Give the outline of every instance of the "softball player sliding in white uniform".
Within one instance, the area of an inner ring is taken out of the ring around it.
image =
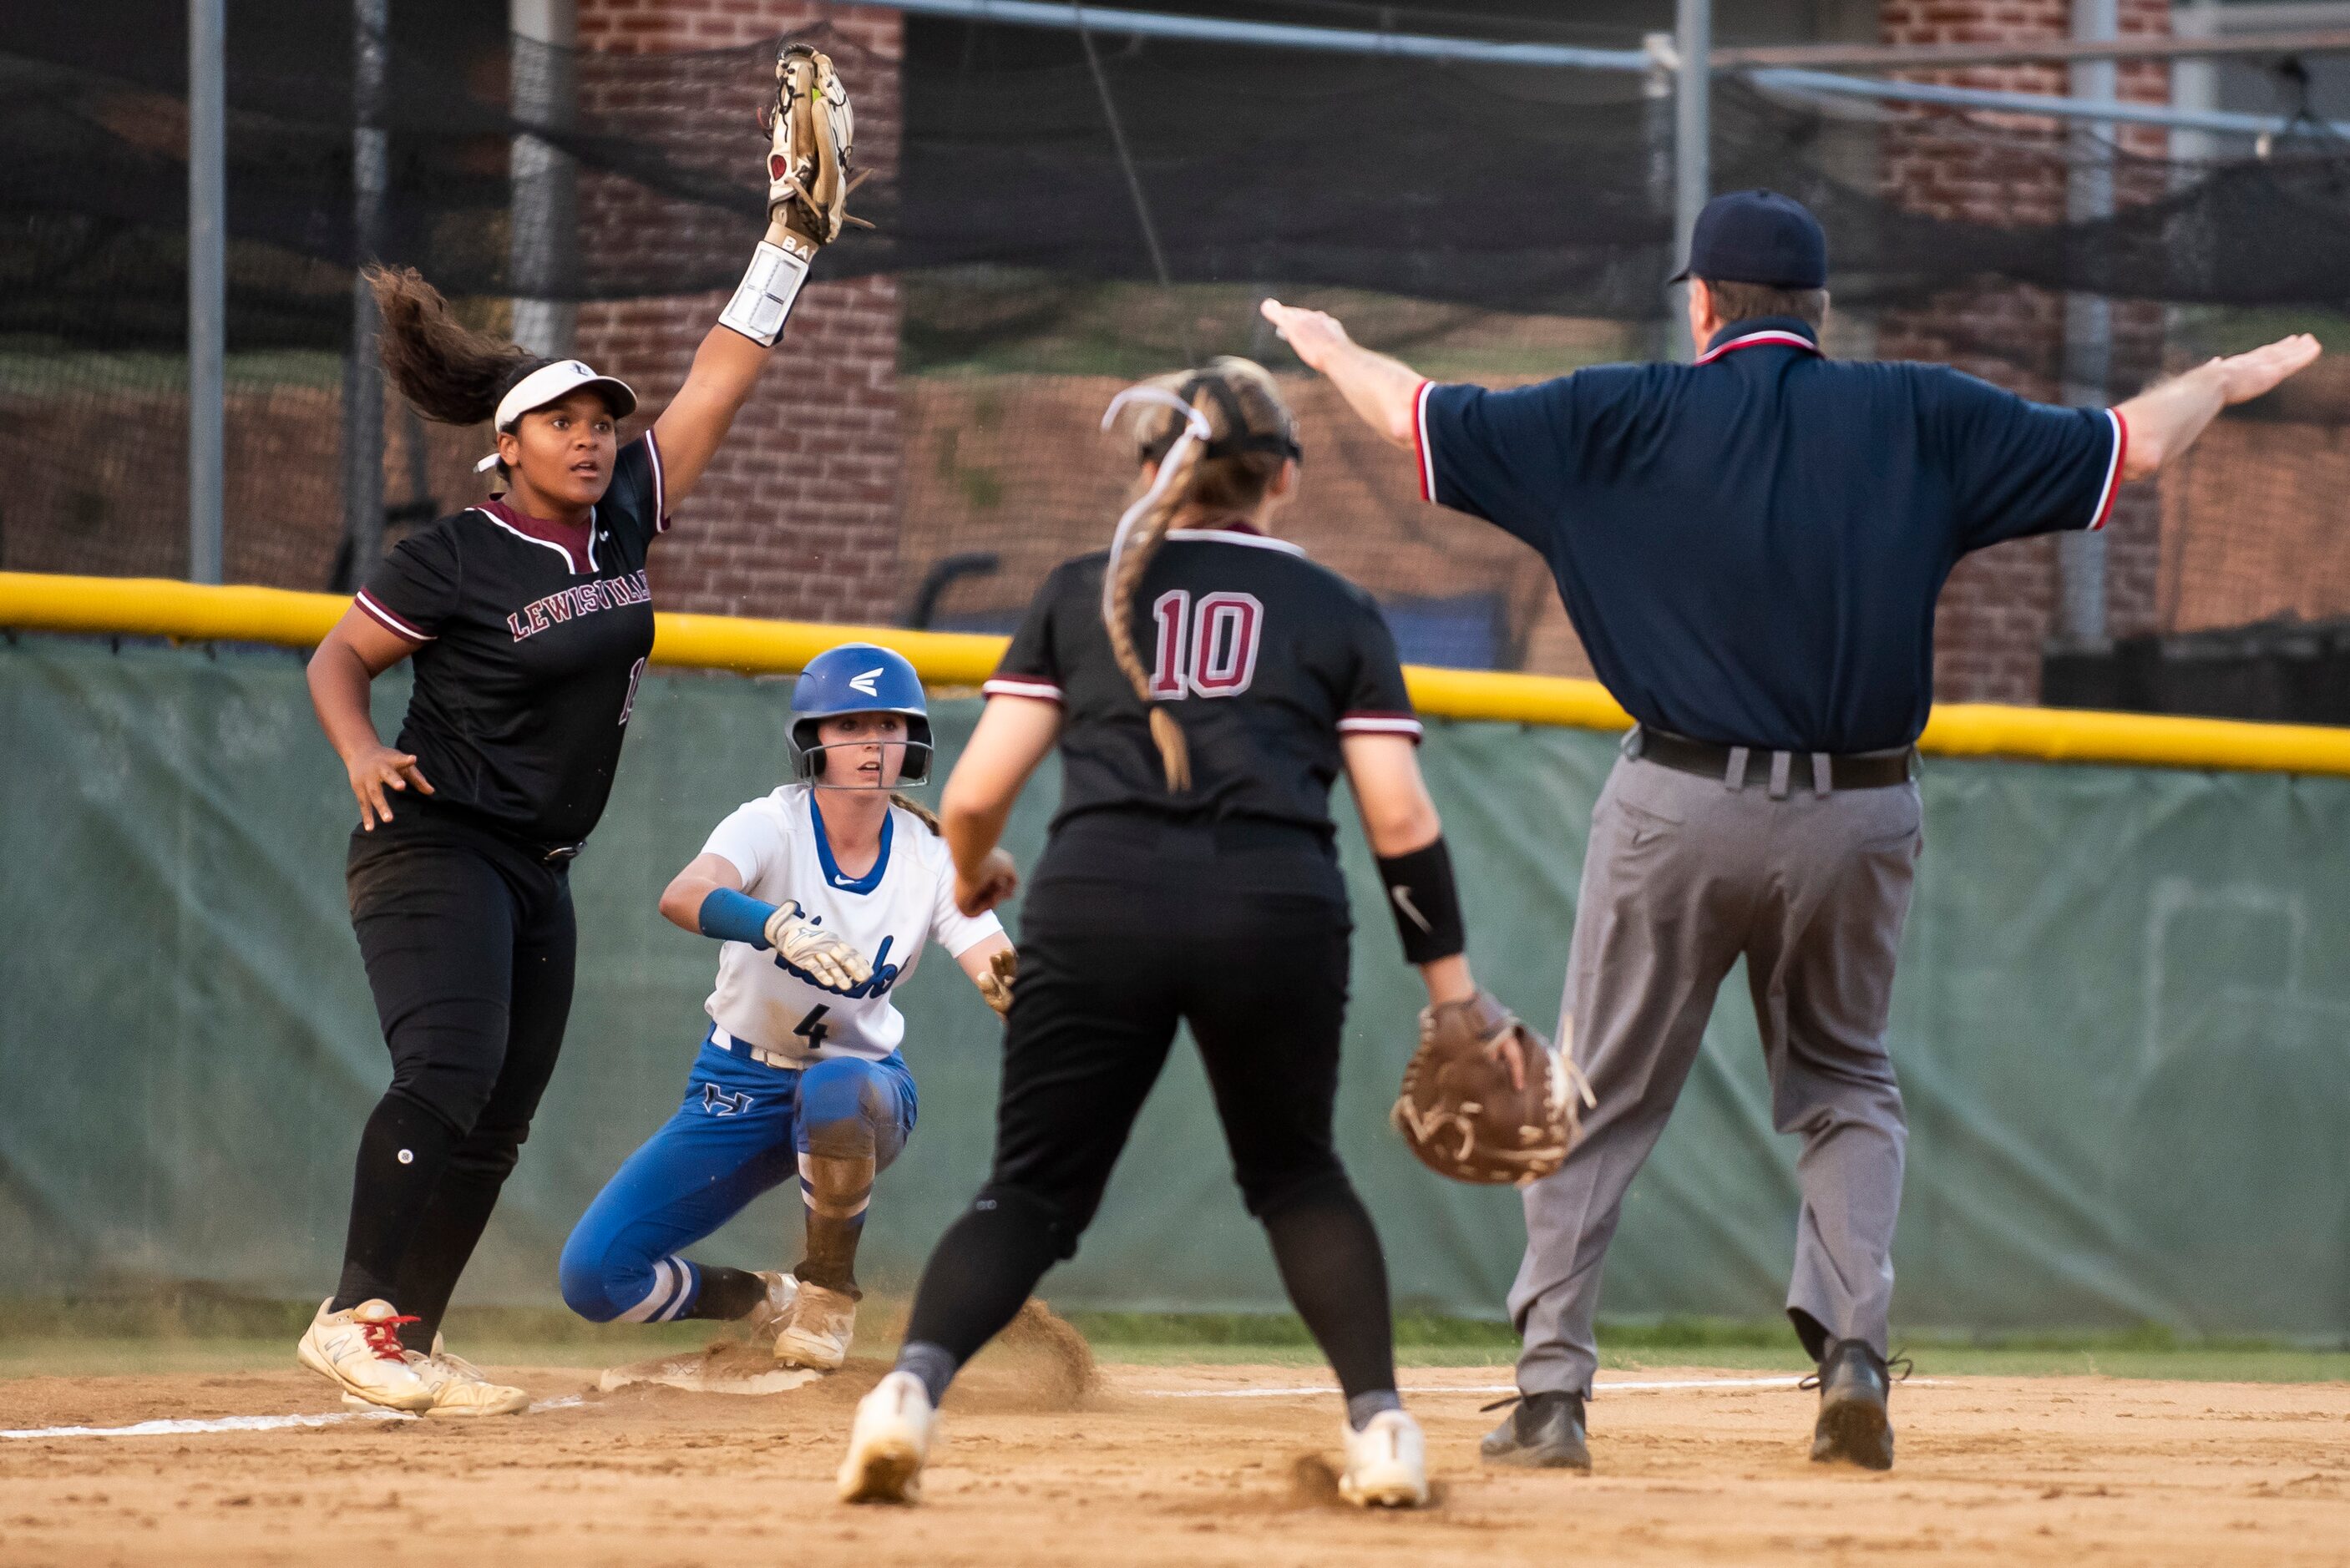
[[[931,747],[922,687],[907,660],[872,644],[847,644],[812,659],[795,687],[790,732],[796,781],[743,805],[723,821],[661,898],[662,913],[677,924],[723,940],[716,988],[705,1005],[711,1020],[681,1108],[612,1178],[574,1230],[561,1255],[561,1291],[573,1310],[596,1322],[751,1318],[784,1364],[831,1371],[847,1357],[858,1295],[853,1266],[874,1179],[901,1151],[916,1120],[916,1085],[899,1051],[906,1026],[891,998],[931,940],[947,949],[999,1012],[1007,1004],[1012,946],[993,914],[966,917],[955,907],[953,865],[931,819],[892,789],[927,778]],[[677,1254],[796,1173],[806,1203],[806,1254],[791,1274],[758,1273],[691,1262]]]

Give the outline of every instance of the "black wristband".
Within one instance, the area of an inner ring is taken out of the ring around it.
[[[1378,858],[1378,865],[1408,961],[1417,965],[1459,955],[1465,950],[1465,931],[1449,853],[1441,836],[1426,846],[1401,856]]]

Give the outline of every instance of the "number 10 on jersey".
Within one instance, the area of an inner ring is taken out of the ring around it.
[[[1160,595],[1150,607],[1157,635],[1150,688],[1152,698],[1164,701],[1193,695],[1204,698],[1231,697],[1246,691],[1253,680],[1263,622],[1263,605],[1254,595],[1223,590],[1203,595],[1195,603],[1189,590],[1171,590]]]

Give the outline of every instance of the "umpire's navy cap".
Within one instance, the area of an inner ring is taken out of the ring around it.
[[[1783,288],[1811,289],[1825,287],[1827,272],[1826,238],[1819,222],[1799,201],[1767,190],[1760,189],[1718,195],[1705,205],[1693,226],[1688,266],[1669,281],[1679,283],[1693,276],[1713,281],[1748,283]]]

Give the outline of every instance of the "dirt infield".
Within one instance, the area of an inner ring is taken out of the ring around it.
[[[0,1382],[0,1430],[331,1415],[328,1424],[274,1429],[0,1438],[0,1564],[400,1563],[574,1568],[798,1562],[947,1564],[1420,1564],[1431,1562],[1821,1563],[1932,1552],[1937,1561],[2335,1563],[2350,1559],[2350,1386],[1989,1377],[1915,1380],[1896,1393],[1901,1462],[1888,1476],[1814,1466],[1804,1458],[1811,1396],[1754,1371],[1695,1367],[1603,1373],[1591,1478],[1481,1471],[1473,1449],[1503,1367],[1408,1372],[1408,1397],[1428,1429],[1440,1506],[1420,1516],[1363,1516],[1335,1502],[1321,1458],[1336,1449],[1336,1400],[1295,1366],[1112,1366],[1088,1373],[1081,1345],[1033,1339],[1024,1352],[991,1354],[959,1384],[922,1508],[855,1511],[833,1503],[829,1485],[852,1403],[883,1368],[867,1360],[806,1389],[754,1398],[636,1388],[603,1396],[580,1368],[504,1368],[545,1402],[528,1416],[467,1424],[348,1417],[307,1374],[32,1377]]]

